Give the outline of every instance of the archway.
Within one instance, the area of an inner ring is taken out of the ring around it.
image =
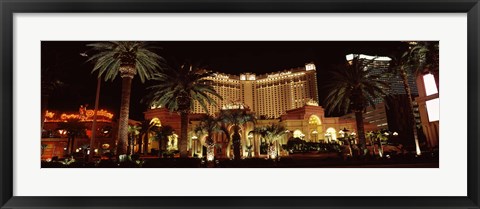
[[[150,124],[158,127],[161,127],[161,122],[159,118],[155,117],[150,120]]]
[[[326,138],[328,141],[329,142],[335,141],[337,140],[336,131],[333,127],[331,127],[327,129],[325,134]]]
[[[304,135],[302,131],[297,129],[297,131],[296,129],[293,133],[293,138],[299,138],[303,140],[304,140],[305,134]]]
[[[230,125],[227,129],[229,133],[229,139],[228,144],[225,151],[226,153],[227,158],[233,158],[233,148],[234,150],[233,143],[233,137],[234,131],[233,129],[234,125]],[[240,154],[241,152],[243,156],[246,153],[243,153],[245,149],[246,139],[243,125],[240,125],[239,128],[239,133],[241,137],[241,143],[240,150],[241,148]]]

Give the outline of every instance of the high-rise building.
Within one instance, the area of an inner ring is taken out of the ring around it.
[[[362,54],[346,54],[346,60],[349,61],[354,60],[352,59],[357,58],[366,65],[365,68],[373,75],[378,75],[380,76],[379,80],[388,83],[390,88],[388,92],[391,95],[404,95],[406,94],[402,79],[399,75],[392,75],[386,72],[389,70],[391,58],[383,56],[373,56]],[[413,95],[419,95],[416,87],[416,83],[413,75],[408,74],[407,76],[408,82],[410,86],[412,96]],[[374,98],[375,104],[383,103],[383,98]]]
[[[238,76],[221,73],[215,73],[213,76],[206,78],[214,81],[213,88],[222,96],[223,100],[213,97],[217,103],[217,106],[211,105],[207,106],[210,114],[216,113],[221,108],[232,104],[239,103],[244,105],[254,112],[258,116],[268,118],[278,118],[288,110],[299,108],[310,102],[318,103],[318,94],[317,87],[316,68],[313,63],[307,63],[305,66],[281,71],[267,74],[257,75],[253,73],[243,73]],[[206,113],[199,103],[194,103],[193,113]]]

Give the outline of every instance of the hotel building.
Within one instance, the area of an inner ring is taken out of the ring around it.
[[[215,98],[218,106],[208,105],[208,114],[215,114],[224,109],[244,109],[257,115],[256,125],[248,123],[242,126],[240,132],[241,136],[242,156],[264,157],[260,151],[261,139],[256,135],[249,134],[255,127],[264,126],[274,123],[280,124],[288,130],[288,134],[276,143],[279,147],[286,144],[290,138],[299,138],[308,142],[336,143],[338,138],[342,137],[341,129],[347,129],[352,133],[356,132],[355,120],[336,117],[325,117],[323,107],[318,105],[318,98],[316,68],[313,63],[308,63],[304,66],[267,74],[257,75],[253,73],[243,73],[239,75],[233,75],[217,73],[207,79],[214,81],[213,87],[224,99]],[[198,103],[194,103],[194,107],[189,117],[188,138],[188,148],[191,156],[205,156],[205,142],[206,136],[197,136],[194,130],[205,112]],[[180,118],[178,114],[170,112],[164,108],[153,106],[144,113],[146,120],[157,121],[158,124],[171,125],[178,133],[180,129]],[[232,144],[224,134],[218,133],[213,136],[216,145],[215,156],[219,158],[232,158]],[[157,141],[150,141],[151,148],[155,149]],[[169,144],[177,144],[175,136]],[[285,150],[281,155],[288,155]]]
[[[209,113],[213,114],[226,105],[234,103],[239,103],[243,104],[258,116],[264,118],[278,118],[288,110],[299,108],[304,106],[307,102],[312,101],[318,103],[316,68],[313,63],[307,63],[305,66],[282,71],[268,74],[257,75],[253,73],[243,73],[238,76],[220,73],[217,73],[213,76],[206,78],[214,81],[214,89],[223,97],[223,101],[215,97],[218,106],[212,105],[208,106]],[[193,113],[206,113],[197,101],[194,105]]]
[[[88,150],[92,136],[92,126],[94,115],[94,110],[88,109],[80,109],[79,112],[46,111],[42,132],[41,145],[41,160],[51,160],[53,157],[62,158],[68,155],[81,156],[86,154],[87,152],[92,151],[99,155],[109,152],[114,152],[116,148],[116,144],[114,136],[116,136],[118,125],[112,120],[114,115],[106,110],[101,110],[97,111],[97,116],[95,140],[95,150]],[[69,131],[74,132],[74,136],[72,141]]]

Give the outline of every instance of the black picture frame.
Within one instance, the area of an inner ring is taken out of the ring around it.
[[[479,67],[478,63],[480,59],[479,46],[479,20],[480,6],[478,0],[413,0],[409,1],[389,0],[340,0],[336,1],[326,0],[232,0],[228,1],[214,0],[145,0],[141,1],[129,0],[90,0],[86,1],[76,0],[69,1],[55,0],[0,0],[1,16],[1,52],[0,61],[1,65],[0,104],[1,133],[0,154],[0,208],[188,208],[373,208],[479,208],[479,130],[478,125],[479,111]],[[13,14],[18,13],[61,13],[117,13],[121,12],[150,13],[160,12],[165,13],[199,13],[203,12],[224,13],[257,13],[261,12],[272,13],[288,12],[303,13],[351,13],[468,13],[468,131],[468,195],[464,197],[306,197],[212,197],[208,196],[196,197],[27,197],[13,196],[13,118],[14,105],[12,101],[13,97]]]

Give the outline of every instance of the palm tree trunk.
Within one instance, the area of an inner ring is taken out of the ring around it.
[[[129,110],[130,101],[131,87],[132,77],[127,76],[123,76],[125,77],[122,77],[122,88],[121,103],[119,121],[118,137],[117,138],[118,142],[117,143],[117,155],[123,155],[127,153],[128,130]]]
[[[366,145],[366,141],[364,128],[363,113],[361,110],[359,111],[355,111],[355,116],[357,128],[360,147],[363,156],[365,153]]]
[[[149,132],[147,129],[147,132],[144,136],[143,141],[144,139],[143,146],[143,151],[144,155],[148,154],[148,146],[149,136]]]
[[[129,135],[128,140],[127,153],[126,151],[127,155],[131,155],[131,151],[132,141],[133,138],[130,136]]]
[[[187,138],[188,132],[187,128],[188,124],[188,113],[183,111],[181,113],[180,111],[181,121],[181,133],[179,145],[180,155],[181,158],[187,158],[188,156],[187,148],[188,146],[188,140]]]
[[[415,115],[414,114],[413,101],[412,99],[410,86],[409,86],[407,78],[407,74],[404,68],[402,66],[401,70],[400,75],[401,73],[402,80],[406,93],[408,97],[409,110],[411,115],[412,121],[411,120],[412,125],[414,138],[415,144],[416,154],[419,155],[421,154],[420,145],[419,147],[418,133],[416,125]]]
[[[140,154],[142,153],[143,147],[143,140],[144,134],[140,134],[142,135],[139,135],[138,142],[138,146],[137,153]]]

